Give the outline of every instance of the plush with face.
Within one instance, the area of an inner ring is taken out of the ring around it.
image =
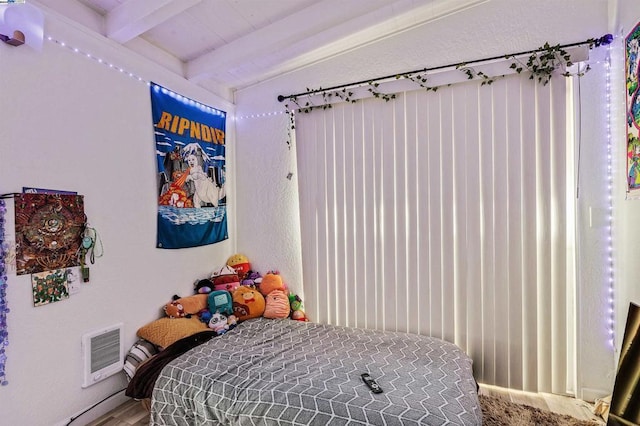
[[[172,318],[179,318],[188,317],[192,315],[200,313],[203,310],[207,308],[207,294],[198,294],[179,298],[178,296],[174,296],[174,300],[166,304],[164,308],[166,315]]]
[[[250,262],[247,257],[242,254],[234,254],[228,259],[226,264],[231,267],[235,270],[239,277],[244,277],[248,273],[251,268]]]
[[[215,290],[208,294],[208,309],[210,313],[219,312],[230,316],[233,312],[233,303],[231,293],[225,290]]]
[[[233,293],[233,311],[238,320],[241,321],[262,316],[265,310],[265,300],[261,293],[258,291],[249,287],[239,286]]]
[[[263,276],[259,286],[260,292],[265,296],[269,294],[274,290],[280,290],[284,291],[286,289],[281,276],[276,273],[268,273]]]
[[[209,328],[213,329],[218,335],[223,334],[230,328],[227,322],[227,317],[219,312],[215,312],[212,316],[208,324]]]
[[[277,318],[288,318],[290,311],[290,306],[288,297],[283,291],[279,290],[274,290],[265,297],[266,303],[265,311],[263,315],[266,318],[276,319]]]
[[[240,280],[237,274],[234,269],[228,266],[224,266],[221,270],[213,273],[210,279],[213,284],[213,290],[221,290],[232,291],[236,289],[240,284]]]

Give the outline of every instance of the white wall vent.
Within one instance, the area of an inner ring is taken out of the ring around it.
[[[122,370],[124,361],[123,348],[123,324],[121,323],[115,325],[91,332],[82,336],[82,350],[83,356],[84,374],[82,387],[86,388]]]

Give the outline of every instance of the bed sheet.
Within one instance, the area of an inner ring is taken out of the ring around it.
[[[240,323],[234,329],[187,352],[164,367],[155,383],[151,408],[151,425],[390,425],[481,425],[482,417],[470,358],[457,346],[439,339],[413,334],[344,327],[294,321],[257,318]],[[361,379],[361,373],[369,373],[383,389],[382,393],[372,393]]]

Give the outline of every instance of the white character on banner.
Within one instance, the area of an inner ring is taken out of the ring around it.
[[[189,169],[189,174],[186,179],[186,182],[193,182],[194,185],[193,204],[195,208],[200,208],[207,204],[217,207],[218,203],[218,191],[213,182],[207,175],[200,164],[196,155],[192,154],[188,154],[186,158]]]

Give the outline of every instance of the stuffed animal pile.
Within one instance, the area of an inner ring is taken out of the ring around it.
[[[182,297],[175,295],[164,307],[164,313],[170,318],[189,318],[195,315],[219,335],[231,330],[238,322],[263,316],[272,319],[281,319],[288,318],[300,321],[309,321],[304,311],[301,298],[296,294],[288,291],[287,287],[278,271],[272,270],[263,275],[251,269],[251,265],[247,257],[241,254],[231,255],[223,267],[214,271],[209,278],[197,280],[194,284],[194,295]]]

